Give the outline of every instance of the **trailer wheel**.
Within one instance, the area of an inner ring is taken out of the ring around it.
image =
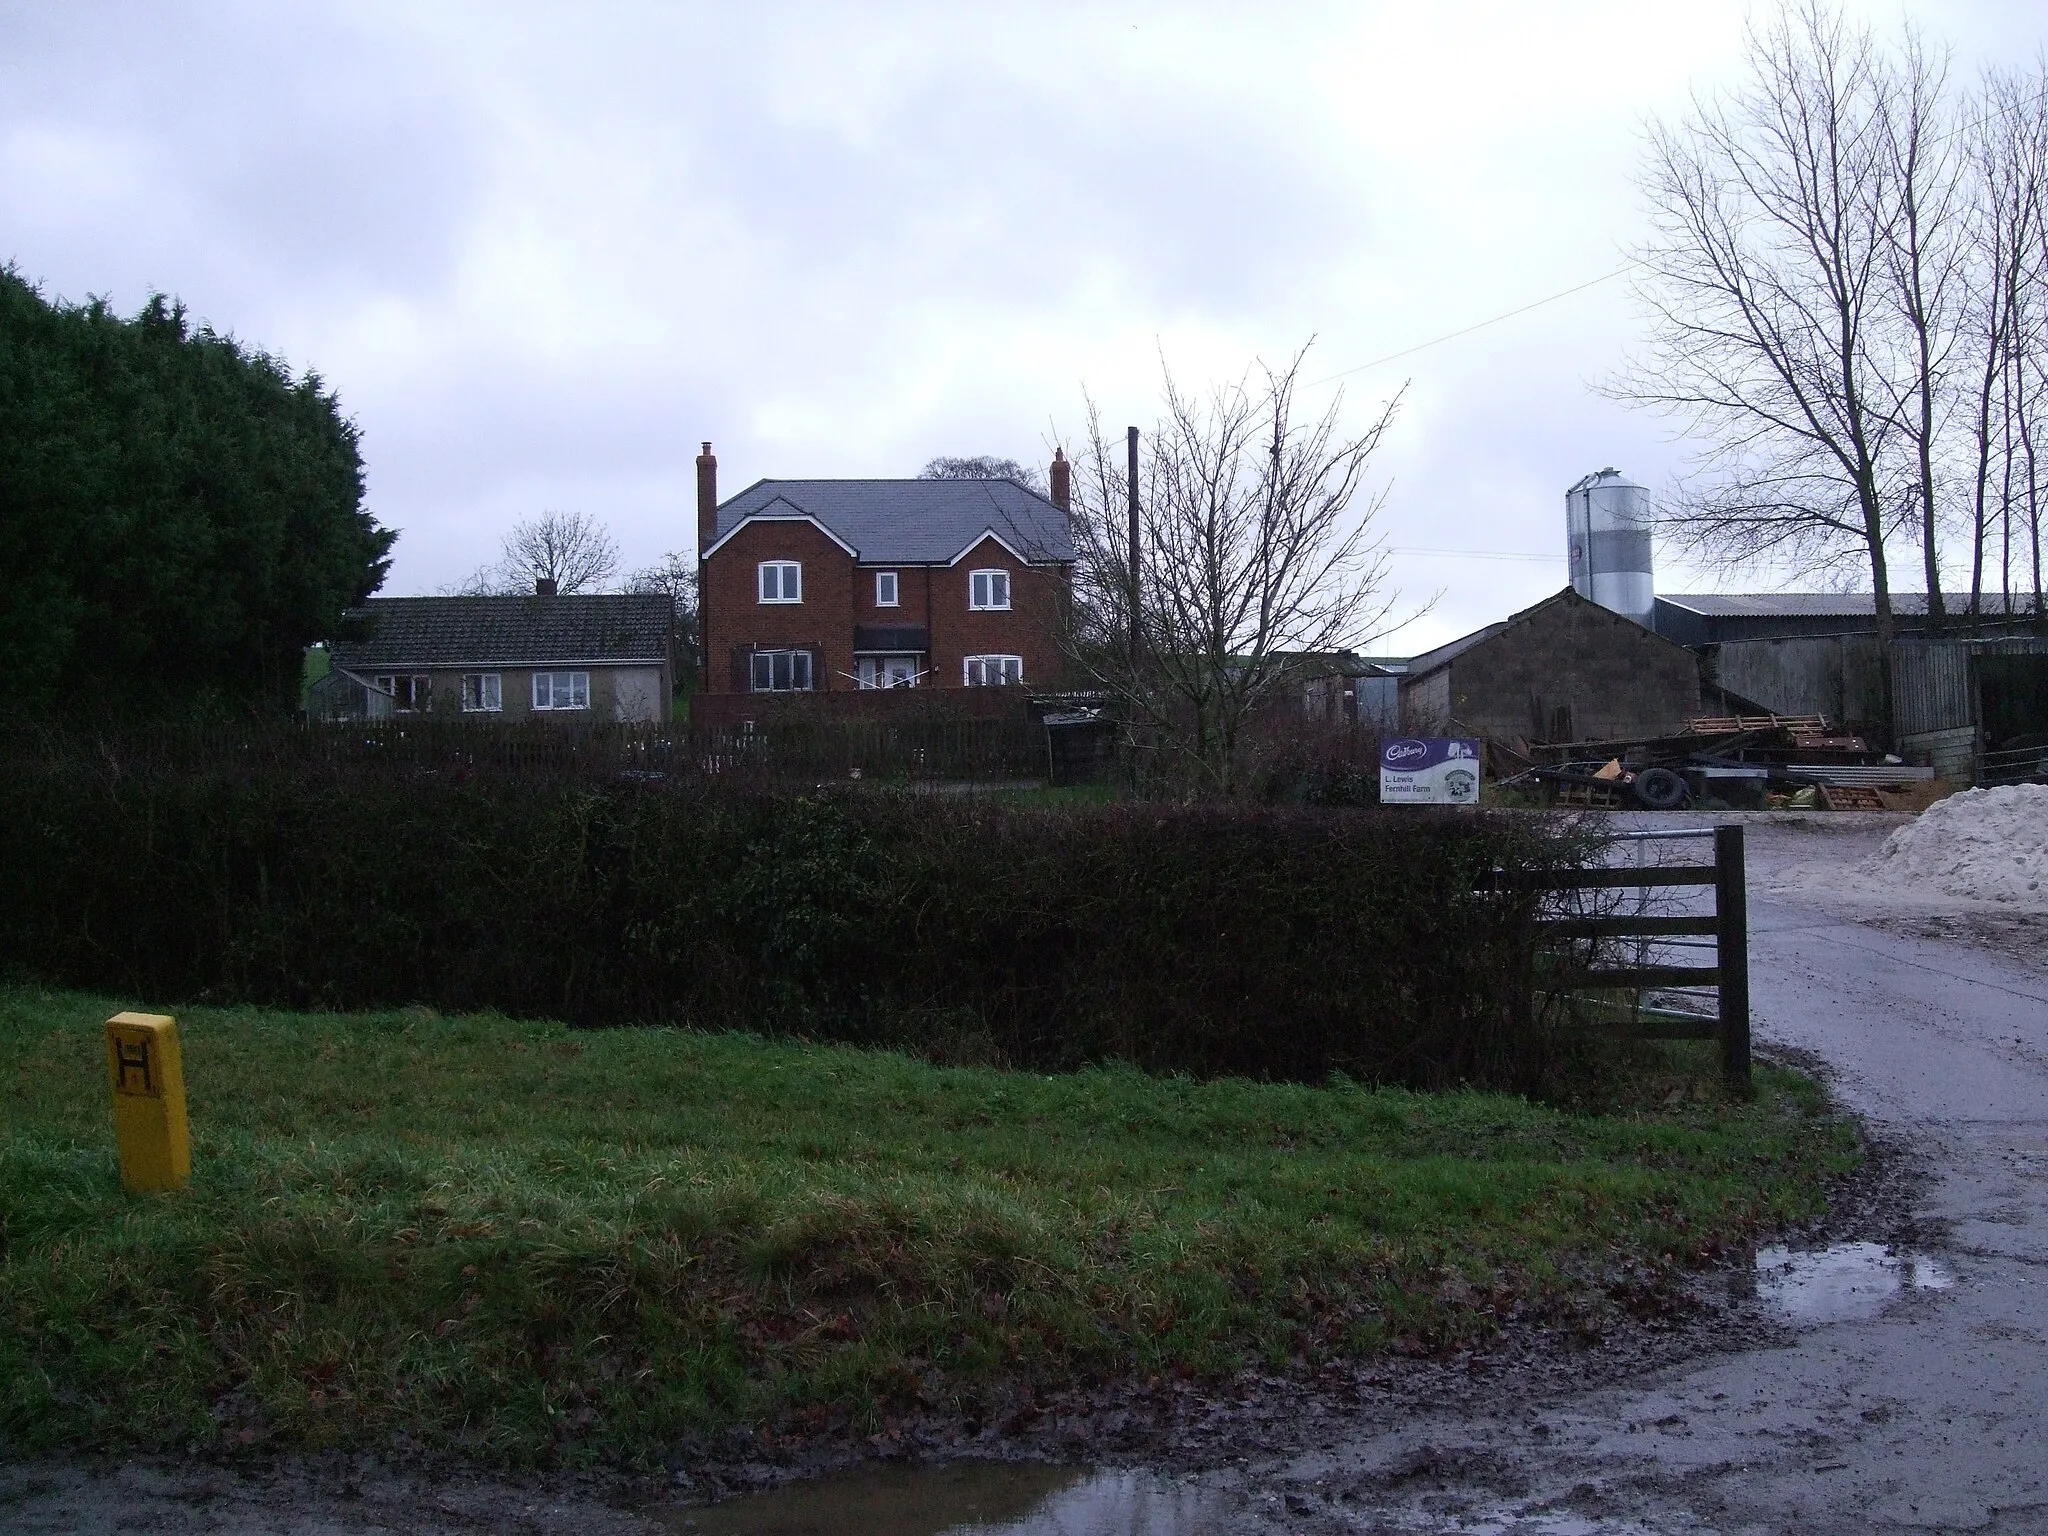
[[[1681,808],[1688,798],[1688,789],[1684,779],[1674,771],[1662,768],[1649,768],[1637,774],[1632,785],[1632,791],[1639,804],[1650,810],[1673,810]]]

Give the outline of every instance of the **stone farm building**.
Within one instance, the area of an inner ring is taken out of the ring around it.
[[[1653,737],[1680,732],[1701,709],[1699,661],[1688,648],[1566,588],[1536,605],[1409,661],[1399,683],[1401,727],[1409,733],[1475,735],[1504,740],[1559,742]]]

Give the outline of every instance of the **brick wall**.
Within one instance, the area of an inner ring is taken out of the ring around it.
[[[852,688],[855,594],[860,575],[847,552],[808,521],[761,521],[742,527],[706,561],[701,607],[706,621],[707,692],[747,691],[746,656],[753,648],[813,648],[815,684],[821,690]],[[794,604],[762,604],[758,599],[758,567],[763,560],[796,560],[802,567],[802,602]]]
[[[1065,675],[1057,637],[1066,579],[1056,571],[1020,562],[991,537],[954,565],[943,567],[857,565],[845,551],[810,523],[761,521],[741,529],[706,562],[703,598],[709,693],[746,692],[745,656],[754,648],[807,647],[817,650],[816,683],[820,692],[855,689],[854,625],[922,626],[929,636],[927,687],[963,687],[965,656],[987,654],[1020,656],[1027,687],[1058,687]],[[757,566],[770,559],[796,559],[803,567],[803,601],[798,605],[759,603]],[[971,572],[998,568],[1010,573],[1011,609],[975,612],[969,608]],[[893,609],[877,605],[875,575],[880,569],[897,571],[899,602]]]
[[[1057,642],[1064,578],[1050,570],[1021,562],[990,537],[953,566],[931,570],[931,665],[940,686],[961,687],[965,656],[987,654],[1021,656],[1025,686],[1041,689],[1060,686],[1064,670]],[[1007,612],[970,610],[970,575],[974,570],[1002,569],[1010,573],[1011,607]]]

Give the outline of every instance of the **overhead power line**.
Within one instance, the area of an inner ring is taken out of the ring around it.
[[[1620,277],[1630,270],[1630,263],[1603,275],[1446,334],[1345,370],[1311,381],[1312,386],[1330,382],[1391,362],[1505,321]]]
[[[1468,558],[1519,561],[1535,561],[1553,563],[1567,559],[1565,554],[1545,554],[1517,552],[1460,550],[1394,546],[1387,550],[1388,554],[1402,555],[1443,556],[1463,559]]]
[[[1401,350],[1311,381],[1310,387],[1332,382],[1412,355],[1421,351],[1476,332],[1613,280],[1626,274],[1635,263],[1630,262],[1607,273],[1494,316]],[[2003,114],[2004,109],[1996,109],[1980,117],[1964,122],[1933,138],[1931,143],[1942,143],[1980,127]],[[2044,90],[2015,105],[2021,111],[2038,105],[2048,97],[2048,90]]]

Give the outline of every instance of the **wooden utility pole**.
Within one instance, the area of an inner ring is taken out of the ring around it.
[[[1139,468],[1139,430],[1135,425],[1127,428],[1127,457],[1129,604],[1128,647],[1130,665],[1134,673],[1139,661],[1141,642],[1140,608],[1141,592],[1141,544],[1138,478]]]

